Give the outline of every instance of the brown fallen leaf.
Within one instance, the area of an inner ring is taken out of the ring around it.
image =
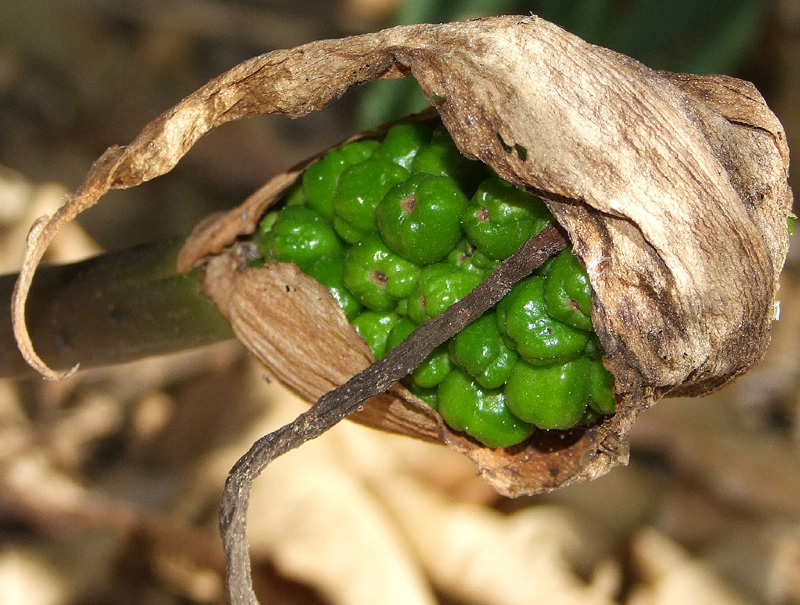
[[[321,439],[280,460],[254,487],[254,503],[250,520],[251,548],[255,559],[273,561],[282,575],[314,587],[330,602],[355,605],[376,603],[433,605],[437,601],[415,553],[386,511],[381,498],[362,482],[347,461],[350,457],[341,444],[342,439]],[[269,425],[288,420],[296,413],[298,403],[292,396],[277,399]],[[364,429],[346,431],[357,442]]]
[[[652,529],[643,529],[633,538],[632,549],[633,563],[637,569],[641,583],[635,586],[629,601],[630,605],[666,605],[693,602],[715,605],[743,605],[747,602],[720,580],[709,567],[699,560],[694,559],[668,538]]]
[[[660,407],[644,417],[631,434],[631,439],[637,451],[662,456],[694,483],[702,485],[720,501],[756,516],[768,515],[800,517],[800,454],[786,437],[773,431],[747,429],[731,413],[731,401],[721,396],[711,396],[701,407],[691,400],[677,400],[671,405]]]
[[[406,478],[396,476],[378,483],[376,489],[400,526],[437,588],[456,602],[492,605],[520,605],[532,603],[546,603],[556,605],[609,605],[614,602],[613,594],[604,593],[599,586],[586,585],[569,563],[568,550],[583,538],[564,509],[544,506],[530,507],[507,516],[487,508],[450,501]]]

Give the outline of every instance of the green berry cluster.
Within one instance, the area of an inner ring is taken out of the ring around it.
[[[294,263],[326,287],[378,359],[404,340],[418,325],[438,315],[473,289],[503,260],[553,219],[541,200],[499,178],[480,162],[469,161],[459,153],[446,130],[419,123],[402,123],[390,128],[383,140],[359,140],[332,151],[306,169],[301,179],[287,194],[283,207],[266,215],[260,225],[258,244],[261,260]],[[602,353],[590,317],[591,289],[586,272],[569,250],[564,250],[513,289],[500,303],[435,351],[404,381],[408,388],[435,408],[453,430],[463,431],[489,447],[507,447],[523,441],[536,429],[567,429],[614,412],[613,379],[600,360]]]

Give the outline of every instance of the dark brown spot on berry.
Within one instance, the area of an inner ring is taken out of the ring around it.
[[[477,217],[483,222],[489,222],[490,218],[488,209],[484,207],[480,207],[482,208],[478,211]]]
[[[385,273],[379,270],[376,270],[371,273],[371,280],[380,286],[386,286],[388,279]]]
[[[412,213],[416,207],[417,203],[416,197],[413,195],[411,195],[404,200],[403,199],[402,205],[406,212]]]

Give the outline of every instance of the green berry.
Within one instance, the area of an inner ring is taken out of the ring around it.
[[[521,360],[516,364],[505,386],[505,392],[508,405],[515,416],[542,429],[569,429],[578,423],[586,412],[590,389],[589,378],[591,363],[587,357],[580,356],[566,363],[543,366],[533,366]]]
[[[302,184],[308,207],[314,210],[329,220],[333,217],[333,199],[340,177],[347,167],[361,162],[369,158],[379,146],[379,142],[372,140],[361,140],[347,144],[340,148],[330,151],[320,160],[310,165],[303,174]]]
[[[354,327],[371,349],[376,360],[380,358],[386,353],[388,336],[392,328],[399,320],[399,316],[391,312],[385,313],[367,310],[360,314],[351,322]]]
[[[272,228],[278,220],[283,211],[279,210],[280,211],[273,211],[266,214],[261,220],[258,227],[259,235],[258,245],[260,251],[263,247],[263,239],[271,232]]]
[[[495,313],[489,311],[466,327],[450,341],[449,348],[450,355],[454,363],[462,369],[485,388],[497,388],[503,385],[510,375],[519,356],[515,350],[506,344],[498,328]]]
[[[460,243],[446,256],[446,262],[461,270],[475,273],[484,277],[489,275],[501,262],[490,258],[481,252],[472,244],[467,239],[462,239]]]
[[[599,419],[603,416],[596,411],[590,406],[588,406],[585,413],[581,419],[577,424],[583,426],[588,426],[593,424]]]
[[[266,259],[296,264],[302,268],[309,263],[325,255],[337,254],[343,251],[342,243],[329,222],[316,212],[304,206],[289,206],[276,213],[271,213],[262,221],[259,251]]]
[[[482,182],[462,216],[463,227],[470,241],[477,246],[480,251],[494,259],[506,259],[526,241],[545,227],[552,218],[542,201],[528,193],[494,176]]]
[[[609,415],[614,413],[616,404],[613,391],[614,389],[614,381],[613,376],[604,366],[601,360],[597,359],[592,362],[590,374],[590,393],[589,406],[601,415]]]
[[[307,204],[307,199],[304,192],[301,180],[292,186],[284,195],[284,202],[286,206],[305,205]]]
[[[468,294],[483,279],[480,275],[462,270],[445,263],[437,263],[424,268],[420,274],[413,292],[409,297],[408,304],[408,315],[415,323],[420,324],[443,313],[447,308]]]
[[[537,275],[546,277],[549,273],[552,267],[555,260],[556,256],[551,256],[538,268],[533,272]]]
[[[356,227],[348,221],[338,216],[334,215],[332,224],[336,232],[346,244],[352,244],[356,243],[365,237],[368,233],[370,233]]]
[[[587,273],[574,255],[568,250],[564,250],[555,258],[547,276],[544,289],[544,301],[549,314],[564,323],[576,328],[591,332],[593,328],[590,314],[591,308],[591,286]]]
[[[395,309],[399,300],[408,297],[413,290],[420,272],[419,267],[389,250],[377,234],[371,234],[351,248],[346,254],[343,271],[343,279],[346,286],[364,306],[377,311],[389,311]]]
[[[584,331],[578,330],[555,319],[547,313],[544,301],[545,278],[535,276],[526,279],[516,285],[497,306],[497,320],[500,331],[511,340],[522,358],[534,364],[544,365],[568,360],[584,352],[590,336]]]
[[[350,322],[362,311],[362,306],[355,297],[345,285],[343,280],[344,254],[322,256],[304,267],[304,271],[318,282],[327,287]]]
[[[419,122],[415,123],[405,123],[397,124],[389,129],[381,145],[372,156],[377,159],[388,160],[398,164],[407,170],[411,170],[412,162],[418,151],[430,142],[432,135],[432,129],[426,125]]]
[[[455,248],[462,236],[461,215],[468,201],[455,181],[451,178],[424,174],[415,174],[405,182],[392,188],[378,204],[376,214],[378,228],[386,244],[397,253],[417,264],[429,264],[442,259]]]
[[[368,233],[377,230],[377,224],[375,212],[378,204],[387,192],[394,186],[407,180],[409,176],[408,171],[401,166],[387,160],[370,159],[346,168],[340,177],[333,201],[333,206],[335,214],[334,227],[342,239],[349,243],[356,243]]]
[[[430,353],[426,358],[411,374],[411,379],[416,386],[425,389],[430,389],[435,387],[443,381],[453,368],[446,346],[442,345]],[[397,346],[415,330],[416,324],[406,318],[402,318],[394,325],[388,337],[386,351],[390,350]]]
[[[393,327],[388,340],[388,349],[390,350],[401,344],[416,328],[417,324],[407,318],[408,317],[401,317],[397,324]]]
[[[584,352],[589,359],[594,361],[595,360],[600,360],[604,353],[602,347],[596,334],[592,333],[588,341]]]
[[[438,409],[437,395],[438,395],[436,388],[428,389],[419,387],[412,381],[403,381],[404,386],[415,396],[424,401],[433,409]]]
[[[412,372],[411,377],[414,383],[421,388],[433,388],[439,385],[449,374],[453,368],[452,362],[448,354],[446,345],[443,345],[433,350],[421,365]]]
[[[403,298],[397,302],[397,305],[395,309],[395,312],[404,317],[408,316],[408,298]]]
[[[485,445],[495,448],[512,446],[526,439],[533,432],[533,427],[512,414],[506,402],[506,398],[502,389],[486,389],[456,368],[439,386],[437,399],[438,409],[446,423],[455,430],[465,432]]]
[[[444,128],[435,130],[430,144],[419,150],[412,164],[411,173],[427,173],[433,175],[450,177],[455,179],[466,195],[470,196],[479,182],[487,176],[487,170],[484,164],[467,160],[460,152]]]

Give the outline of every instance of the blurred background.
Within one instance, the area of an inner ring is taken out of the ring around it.
[[[513,604],[534,603],[800,603],[800,279],[797,250],[791,250],[780,293],[782,312],[767,359],[740,381],[703,400],[667,399],[640,418],[632,434],[631,464],[599,480],[548,495],[508,500],[485,487],[468,461],[443,448],[344,424],[274,464],[256,484],[250,513],[256,587],[264,603],[438,603]],[[27,230],[35,217],[54,212],[108,145],[130,142],[144,125],[211,78],[253,55],[322,38],[351,35],[402,23],[437,22],[490,14],[536,13],[593,42],[629,54],[654,68],[697,73],[725,73],[753,81],[783,122],[792,148],[800,137],[800,0],[445,0],[296,0],[292,4],[270,0],[0,0],[0,272],[18,270]],[[176,355],[81,373],[61,383],[0,380],[0,604],[223,603],[223,561],[216,528],[216,509],[227,470],[256,438],[289,420],[307,407],[274,383],[267,383],[239,345],[230,342]],[[363,128],[421,109],[425,103],[413,80],[374,83],[299,121],[269,116],[226,125],[203,138],[171,174],[132,190],[112,193],[56,240],[48,259],[62,262],[187,233],[205,215],[237,204],[274,174]]]

